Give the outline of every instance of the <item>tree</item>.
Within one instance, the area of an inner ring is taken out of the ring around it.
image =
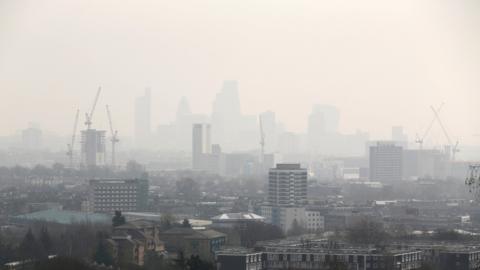
[[[94,261],[99,264],[104,264],[102,265],[110,266],[114,264],[113,258],[112,257],[105,243],[105,239],[99,239],[98,241],[97,248],[94,255]]]
[[[191,225],[188,219],[186,218],[185,218],[182,223],[182,227],[189,228],[191,228]]]
[[[347,238],[350,242],[358,244],[383,244],[389,237],[388,233],[383,229],[383,225],[381,223],[369,220],[367,218],[363,218],[359,222],[347,229]]]
[[[20,244],[18,250],[20,258],[24,260],[38,260],[45,259],[47,256],[44,249],[42,247],[37,241],[31,230],[32,229],[29,229],[26,234],[24,238]]]
[[[147,270],[163,270],[172,269],[172,265],[161,255],[154,251],[148,251],[145,253],[144,262],[144,269]]]
[[[462,235],[454,230],[450,230],[440,229],[436,231],[435,232],[432,237],[436,240],[447,241],[457,241],[461,239],[462,237]]]
[[[140,164],[134,160],[131,160],[127,162],[126,166],[125,173],[127,177],[136,178],[145,178],[146,176],[145,168]]]
[[[93,270],[93,268],[89,266],[84,263],[73,258],[65,257],[56,257],[58,258],[51,259],[47,259],[37,262],[34,267],[34,270],[66,270],[64,269],[73,270]]]
[[[193,180],[193,179],[189,178],[185,178],[176,182],[176,187],[177,193],[183,194],[183,196],[186,200],[191,201],[195,201],[201,198],[201,192],[198,183]]]
[[[50,255],[52,253],[53,249],[53,243],[47,228],[44,226],[43,226],[40,232],[39,240],[44,249],[47,254],[48,255]]]
[[[282,230],[277,226],[261,222],[248,222],[243,226],[238,226],[233,229],[238,232],[240,237],[241,246],[252,247],[259,241],[263,241],[276,239],[280,239],[284,237]]]
[[[124,215],[123,217],[121,211],[115,211],[115,214],[113,218],[112,219],[112,223],[113,227],[124,225],[126,222]]]
[[[175,222],[175,218],[173,215],[169,214],[163,214],[160,219],[160,227],[162,231],[165,230],[167,230],[171,228]]]
[[[188,261],[187,259],[187,264],[190,270],[215,270],[214,265],[206,261],[199,259],[201,258],[197,255],[192,255]]]
[[[298,219],[294,219],[292,223],[292,225],[290,229],[287,233],[287,235],[292,236],[297,236],[305,233],[305,228],[301,226],[297,220]]]

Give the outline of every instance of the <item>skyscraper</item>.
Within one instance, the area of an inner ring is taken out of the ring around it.
[[[205,162],[207,159],[207,155],[211,153],[210,124],[193,124],[192,133],[192,168],[196,170],[205,168]]]
[[[370,146],[369,154],[370,174],[370,179],[373,181],[389,182],[402,180],[403,163],[402,160],[403,152],[403,148],[394,144],[393,142],[377,142],[377,146]]]
[[[28,128],[23,130],[22,133],[22,143],[24,148],[29,149],[38,149],[42,147],[42,130],[38,128],[34,127],[30,127]]]
[[[402,146],[404,149],[408,147],[408,138],[407,134],[405,134],[402,126],[393,126],[392,128],[391,137],[392,141],[393,141],[398,145]]]
[[[338,132],[339,120],[339,112],[337,108],[333,106],[327,105],[314,105],[311,114],[309,115],[308,126],[308,133],[313,135],[334,134]]]
[[[270,205],[284,207],[300,207],[306,205],[307,201],[307,169],[301,168],[300,164],[277,164],[276,168],[272,168],[269,172],[268,193],[268,201]]]
[[[145,92],[144,96],[138,97],[135,101],[135,118],[134,129],[135,143],[137,148],[145,148],[149,146],[151,135],[151,91],[147,88]]]
[[[336,107],[328,105],[314,105],[312,111],[308,118],[308,145],[310,150],[315,153],[327,154],[337,154],[343,145],[343,137],[338,133],[339,117],[339,112]]]
[[[225,81],[220,92],[216,96],[213,104],[212,113],[212,125],[215,127],[214,140],[228,150],[235,143],[242,125],[241,113],[237,81]]]

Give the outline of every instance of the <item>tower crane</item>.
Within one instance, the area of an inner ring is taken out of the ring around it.
[[[77,129],[78,123],[80,109],[77,109],[74,122],[73,131],[71,139],[71,141],[68,145],[67,143],[67,155],[69,158],[69,164],[70,168],[73,168],[73,153],[75,142]]]
[[[86,117],[85,124],[87,127],[87,129],[91,129],[92,122],[92,118],[95,111],[96,106],[101,92],[101,87],[99,87],[96,94],[90,113],[86,113]]]
[[[260,145],[261,149],[260,158],[260,163],[262,163],[262,165],[264,161],[265,147],[265,136],[263,128],[263,124],[262,117],[260,114],[259,118],[259,122],[260,136]]]
[[[113,127],[111,115],[110,110],[108,105],[106,105],[106,110],[109,122],[110,131],[111,135],[110,142],[111,140],[111,148],[112,154],[111,161],[111,165],[114,170],[115,167],[115,149],[116,143],[120,142],[119,141],[118,136],[118,131],[113,129]]]
[[[458,140],[457,140],[454,145],[442,121],[439,115],[439,113],[432,105],[431,108],[434,113],[435,117],[439,124],[442,130],[450,148],[451,153],[452,157],[451,155],[452,160],[455,160],[455,157],[456,153],[460,151],[458,148],[458,144],[459,144]]]
[[[419,144],[419,149],[423,149],[423,146],[424,140],[429,133],[432,127],[436,120],[436,117],[435,114],[433,118],[427,127],[422,137],[418,137],[418,134],[415,142]],[[436,110],[437,113],[441,111],[443,107],[444,103],[442,103]]]

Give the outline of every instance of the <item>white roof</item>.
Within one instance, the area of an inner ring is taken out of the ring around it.
[[[256,220],[261,221],[265,220],[265,218],[261,216],[257,215],[253,213],[226,213],[219,215],[212,218],[212,220],[217,221],[227,221],[246,220]]]

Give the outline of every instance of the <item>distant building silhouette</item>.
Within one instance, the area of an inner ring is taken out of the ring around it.
[[[397,145],[401,146],[405,149],[408,148],[408,138],[407,134],[404,133],[404,130],[402,126],[394,126],[392,127],[391,136],[391,140],[395,142]]]
[[[28,128],[23,130],[22,133],[22,146],[26,149],[32,150],[41,148],[43,140],[42,141],[43,134],[41,129],[34,127],[30,127]]]
[[[135,101],[134,129],[135,144],[137,148],[148,148],[151,138],[151,93],[150,89],[146,89],[144,96],[138,97]]]
[[[196,170],[204,169],[207,158],[207,155],[211,153],[211,143],[210,124],[194,124],[192,128],[192,168]]]

